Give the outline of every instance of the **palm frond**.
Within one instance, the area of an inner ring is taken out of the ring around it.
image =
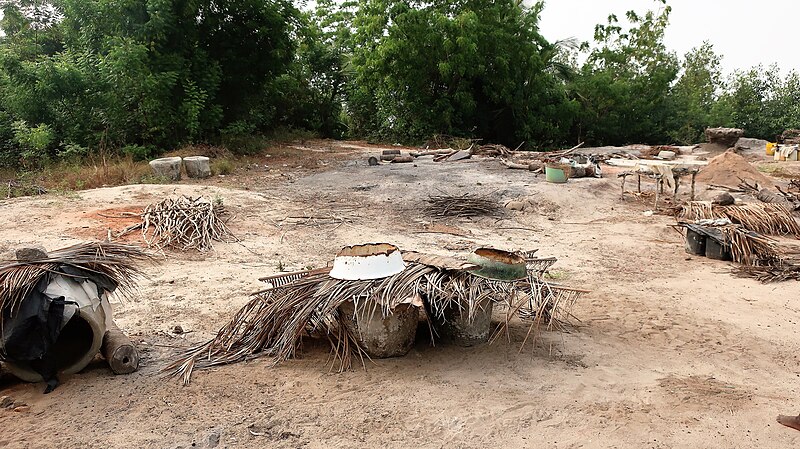
[[[409,261],[405,270],[398,274],[379,280],[348,281],[331,278],[327,272],[308,273],[287,284],[258,293],[219,331],[214,339],[190,349],[163,370],[182,379],[187,385],[195,369],[240,362],[257,357],[271,357],[275,364],[294,358],[299,350],[304,336],[312,334],[321,335],[330,342],[332,366],[342,371],[350,368],[354,358],[364,359],[365,354],[356,335],[344,323],[345,318],[360,318],[378,313],[387,318],[401,305],[423,300],[426,311],[433,316],[441,318],[450,306],[461,307],[470,320],[489,300],[518,310],[527,304],[533,310],[547,311],[550,326],[568,313],[563,310],[571,306],[580,291],[567,292],[558,288],[547,294],[542,293],[538,276],[532,273],[531,281],[511,282],[491,280],[475,276],[466,271],[446,269]],[[339,307],[351,300],[355,307],[355,317],[340,316]]]

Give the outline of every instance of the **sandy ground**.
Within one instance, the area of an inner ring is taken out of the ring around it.
[[[128,222],[102,217],[146,205],[174,193],[221,196],[236,218],[230,223],[241,244],[220,244],[208,255],[168,253],[141,284],[140,295],[114,303],[116,322],[138,343],[144,355],[142,370],[130,376],[113,376],[100,358],[82,373],[66,379],[54,393],[42,396],[43,386],[20,383],[9,376],[0,377],[0,393],[31,406],[28,413],[0,410],[0,447],[25,448],[83,447],[102,448],[265,447],[433,447],[671,448],[798,447],[800,433],[776,424],[775,415],[800,413],[799,394],[800,308],[797,283],[766,285],[730,276],[728,264],[688,256],[669,216],[645,216],[651,203],[630,196],[622,202],[617,178],[572,180],[566,185],[549,184],[525,171],[506,170],[493,160],[437,164],[427,158],[416,163],[367,167],[365,145],[353,144],[308,152],[307,157],[321,160],[317,168],[260,167],[195,185],[128,186],[0,202],[0,256],[8,257],[15,246],[36,242],[51,249],[91,238],[104,238],[107,228],[121,229]],[[527,328],[519,322],[512,325],[511,339],[478,348],[432,347],[423,332],[409,356],[376,362],[343,374],[329,373],[326,347],[309,340],[302,358],[273,368],[267,359],[198,372],[189,387],[158,374],[175,349],[210,338],[260,287],[257,277],[326,264],[341,246],[372,241],[388,241],[405,249],[460,256],[483,244],[513,250],[540,248],[540,254],[560,258],[552,273],[560,282],[593,290],[573,310],[578,320],[568,333],[544,333],[520,351]],[[472,220],[448,220],[434,223],[419,210],[429,193],[489,193],[501,203],[521,199],[528,205],[524,211]],[[179,325],[187,334],[171,333]]]

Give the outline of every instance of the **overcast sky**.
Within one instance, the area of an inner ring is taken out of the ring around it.
[[[707,40],[713,44],[717,53],[723,55],[723,68],[727,73],[737,68],[749,68],[756,65],[778,63],[787,70],[800,68],[800,2],[792,0],[667,0],[673,9],[670,26],[665,39],[667,46],[682,56],[692,48]],[[541,19],[541,33],[551,41],[575,36],[582,41],[591,41],[596,23],[605,23],[609,14],[613,12],[621,19],[626,11],[633,9],[639,13],[662,6],[653,0],[548,0]]]

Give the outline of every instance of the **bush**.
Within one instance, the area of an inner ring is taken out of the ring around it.
[[[228,159],[218,159],[213,161],[211,165],[211,170],[213,175],[227,175],[233,172],[234,168],[234,164]]]
[[[129,156],[136,161],[140,161],[147,160],[158,153],[157,149],[153,146],[133,145],[128,145],[123,147],[120,151],[124,156]]]

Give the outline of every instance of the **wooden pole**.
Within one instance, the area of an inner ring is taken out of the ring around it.
[[[622,184],[621,197],[623,201],[625,197],[625,195],[624,197],[625,191],[625,186],[627,175],[628,174],[622,174]]]
[[[640,195],[642,193],[641,186],[641,174],[640,172],[637,176],[638,180],[637,190]]]
[[[101,350],[112,371],[116,374],[129,374],[135,372],[139,366],[140,356],[137,349],[129,338],[117,327],[115,323],[111,322],[105,334]]]
[[[691,201],[695,201],[695,193],[696,179],[697,171],[693,171],[691,175]]]
[[[678,192],[679,190],[681,177],[679,176],[674,176],[674,180],[675,186],[674,184],[673,198],[676,199],[677,199]]]
[[[654,211],[658,211],[659,196],[661,191],[663,190],[663,182],[660,176],[659,175],[656,179],[656,191],[655,200]]]

